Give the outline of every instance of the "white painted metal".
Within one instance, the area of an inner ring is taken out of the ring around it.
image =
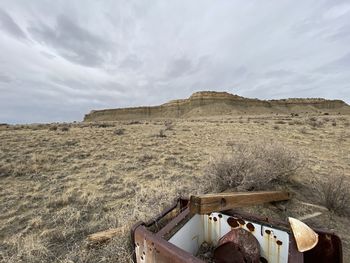
[[[210,215],[196,215],[189,220],[175,235],[170,238],[169,242],[194,255],[196,254],[201,244],[205,241],[211,244],[216,245],[219,239],[231,230],[231,226],[227,222],[227,218],[231,217],[224,214],[220,218],[217,213],[213,213]],[[253,224],[255,229],[252,233],[258,241],[260,245],[261,256],[271,263],[288,263],[289,239],[289,233],[245,220],[245,224],[239,226],[248,231],[250,231],[245,227],[249,223]],[[280,240],[280,245],[276,243]],[[214,216],[217,221],[213,220]],[[208,220],[210,216],[212,219]]]
[[[204,241],[203,228],[203,223],[200,215],[195,215],[176,233],[170,238],[169,242],[190,253],[194,255],[195,255],[198,250],[200,246]]]

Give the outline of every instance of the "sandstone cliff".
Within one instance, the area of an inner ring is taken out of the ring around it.
[[[275,100],[264,100],[245,98],[225,92],[202,91],[194,93],[187,99],[174,100],[158,106],[146,107],[121,108],[117,109],[94,110],[84,116],[84,121],[102,121],[125,120],[137,119],[160,118],[173,118],[203,116],[209,116],[227,114],[244,114],[275,113],[302,112],[331,111],[345,113],[350,113],[350,107],[344,101],[338,100],[314,99],[305,99],[299,98]]]

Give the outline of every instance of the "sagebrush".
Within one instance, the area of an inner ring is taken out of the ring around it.
[[[325,206],[331,211],[339,215],[350,215],[350,184],[345,181],[345,176],[335,176],[332,179],[327,181],[320,184],[319,189],[320,196],[323,204]]]
[[[241,145],[231,146],[231,150],[227,153],[223,154],[219,157],[212,160],[207,166],[205,170],[205,183],[210,191],[222,191],[228,188],[235,188],[239,190],[258,190],[269,189],[277,184],[289,181],[291,176],[295,174],[298,169],[302,168],[303,162],[300,153],[279,143],[264,142]]]

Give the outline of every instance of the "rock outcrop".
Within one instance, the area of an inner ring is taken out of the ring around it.
[[[174,100],[158,106],[123,108],[99,110],[94,110],[84,116],[84,121],[102,121],[125,120],[137,119],[160,118],[176,118],[185,117],[208,116],[227,114],[243,114],[276,113],[326,111],[335,111],[343,113],[350,113],[350,107],[343,100],[309,99],[295,98],[291,99],[271,100],[263,100],[246,98],[225,92],[204,91],[194,93],[187,99]]]

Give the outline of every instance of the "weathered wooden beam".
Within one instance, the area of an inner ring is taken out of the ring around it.
[[[87,240],[91,243],[103,243],[108,241],[118,234],[121,234],[121,229],[119,228],[112,228],[114,229],[110,229],[92,234],[88,235]]]
[[[322,213],[320,212],[316,212],[314,213],[305,215],[298,218],[298,220],[303,221],[316,217],[322,215]]]
[[[243,207],[248,206],[271,202],[287,200],[290,198],[290,194],[288,192],[280,191],[260,191],[258,192],[246,192],[224,193],[213,194],[197,195],[190,197],[190,210],[192,214],[204,214],[232,209],[233,208]]]

